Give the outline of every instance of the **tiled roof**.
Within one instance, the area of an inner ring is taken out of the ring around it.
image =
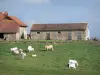
[[[38,30],[85,30],[87,26],[87,23],[68,23],[64,24],[33,24],[31,28],[31,31]]]
[[[26,27],[28,26],[25,24],[19,19],[15,16],[7,16],[14,21],[21,26]]]
[[[8,15],[7,12],[0,12],[0,20],[2,20]]]
[[[8,13],[6,12],[0,12],[0,33],[14,33],[18,32],[18,30],[20,26],[23,27],[27,27],[27,25],[25,24],[20,20],[16,17],[14,16],[8,16]]]
[[[18,32],[18,27],[19,29],[18,23],[17,25],[14,21],[10,20],[3,20],[1,21],[0,22],[0,33],[14,33]]]
[[[10,18],[8,19],[12,20],[20,26],[25,27],[27,27],[27,25],[25,24],[19,19],[15,16],[8,16],[8,13],[6,12],[0,12],[0,21],[6,18]]]

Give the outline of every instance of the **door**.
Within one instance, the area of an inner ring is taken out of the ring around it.
[[[4,39],[4,34],[2,33],[0,33],[0,39]]]
[[[50,33],[46,33],[46,40],[50,40]]]
[[[72,40],[72,32],[68,32],[68,40]]]

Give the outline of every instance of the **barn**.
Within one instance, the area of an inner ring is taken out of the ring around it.
[[[31,37],[31,39],[36,40],[87,40],[87,37],[88,39],[90,35],[89,34],[88,23],[65,23],[67,24],[63,23],[65,24],[33,24],[30,31]]]
[[[25,24],[19,19],[15,16],[10,16],[9,17],[8,12],[0,12],[0,40],[14,40],[27,39],[27,29],[26,31],[27,25]]]

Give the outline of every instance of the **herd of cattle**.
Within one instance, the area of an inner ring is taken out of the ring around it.
[[[26,55],[26,54],[23,50],[18,48],[19,47],[14,47],[10,49],[13,54],[20,55],[21,58],[24,59]],[[71,58],[67,64],[70,70],[70,68],[76,69],[77,66],[78,68],[78,62],[75,60],[71,60]],[[54,51],[53,46],[54,45],[45,45],[45,50],[50,50]],[[32,46],[28,46],[27,51],[29,52],[33,52],[31,51],[35,52],[34,48]],[[32,57],[37,57],[37,54],[32,54]]]

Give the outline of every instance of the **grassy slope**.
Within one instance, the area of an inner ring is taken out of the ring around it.
[[[9,43],[4,43],[0,44],[0,75],[62,75],[60,74],[65,75],[99,75],[100,71],[100,45],[90,44],[89,44],[85,42],[74,42],[76,43],[62,44],[55,44],[54,47],[55,51],[54,52],[50,51],[44,51],[44,44],[36,44],[38,45],[31,43],[13,43],[7,44]],[[37,58],[32,58],[30,55],[34,53],[27,53],[27,57],[23,60],[21,60],[19,56],[12,55],[12,53],[10,53],[9,49],[16,46],[25,50],[26,50],[28,45],[32,45],[34,47],[36,52],[38,56]],[[70,70],[66,69],[66,64],[68,61],[68,59],[76,59],[78,61],[79,65],[79,66],[76,71],[74,70]]]

